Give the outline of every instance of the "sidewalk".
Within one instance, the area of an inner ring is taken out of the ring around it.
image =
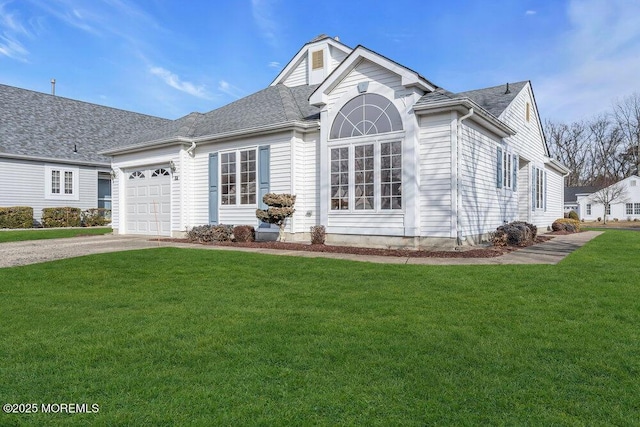
[[[310,258],[328,258],[364,262],[395,264],[430,265],[492,265],[515,264],[557,264],[569,254],[602,233],[601,231],[587,231],[581,233],[555,236],[549,241],[514,251],[498,257],[488,258],[423,258],[380,256],[368,256],[349,254],[299,251],[253,248],[241,248],[149,240],[149,236],[113,235],[95,236],[60,239],[26,241],[0,244],[0,268],[37,263],[92,254],[161,247],[175,247],[206,250],[227,250],[251,252],[284,256],[294,256]]]

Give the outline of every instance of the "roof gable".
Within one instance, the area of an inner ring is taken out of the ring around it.
[[[319,86],[310,96],[309,101],[312,105],[320,106],[327,103],[327,95],[364,59],[365,59],[400,76],[402,85],[406,87],[418,87],[425,91],[433,91],[437,87],[416,72],[360,45],[358,45],[342,62]]]
[[[317,37],[304,45],[272,82],[269,86],[273,86],[284,83],[287,79],[309,56],[310,52],[318,48],[326,46],[347,54],[351,53],[352,49],[344,44],[340,42],[338,38],[332,38],[323,34]]]

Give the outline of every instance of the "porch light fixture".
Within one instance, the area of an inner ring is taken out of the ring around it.
[[[116,174],[115,170],[112,169],[110,172],[111,179],[114,180],[116,178]]]
[[[363,93],[367,92],[369,83],[368,81],[365,81],[358,83],[358,87],[357,85],[358,91],[359,93]]]
[[[170,160],[169,163],[169,167],[172,173],[175,173],[176,171],[176,167],[174,162],[172,161],[174,160]]]

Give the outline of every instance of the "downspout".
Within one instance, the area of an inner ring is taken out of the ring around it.
[[[462,136],[461,126],[463,121],[474,115],[474,109],[471,107],[466,115],[459,118],[457,122],[457,151],[456,155],[457,159],[456,166],[456,191],[457,195],[456,206],[457,240],[457,245],[461,246],[466,238],[463,238],[462,233],[462,226],[460,218],[460,212],[462,205],[462,203],[460,171]]]
[[[194,154],[193,153],[196,147],[196,142],[194,141],[192,141],[191,145],[186,151],[187,154],[189,154],[189,156],[193,157]]]

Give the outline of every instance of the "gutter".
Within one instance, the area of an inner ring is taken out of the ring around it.
[[[0,153],[0,158],[6,158],[10,159],[32,161],[62,164],[75,165],[79,166],[102,167],[109,170],[112,168],[110,162],[85,161],[68,159],[56,158],[33,156],[14,154],[4,153]]]
[[[303,132],[319,128],[319,121],[309,122],[292,121],[288,122],[238,130],[234,131],[194,138],[177,137],[153,141],[107,150],[99,153],[106,155],[122,154],[146,150],[146,149],[173,144],[189,143],[192,144],[218,142],[231,139],[236,139],[246,135],[255,136],[263,135],[285,130],[299,130]],[[193,151],[190,147],[187,151]]]
[[[484,120],[495,133],[502,137],[508,137],[516,134],[515,130],[488,112],[478,104],[469,98],[464,98],[454,99],[441,101],[424,105],[414,105],[413,109],[416,114],[443,111],[447,111],[459,107],[465,108],[468,110],[474,110],[474,115]]]

